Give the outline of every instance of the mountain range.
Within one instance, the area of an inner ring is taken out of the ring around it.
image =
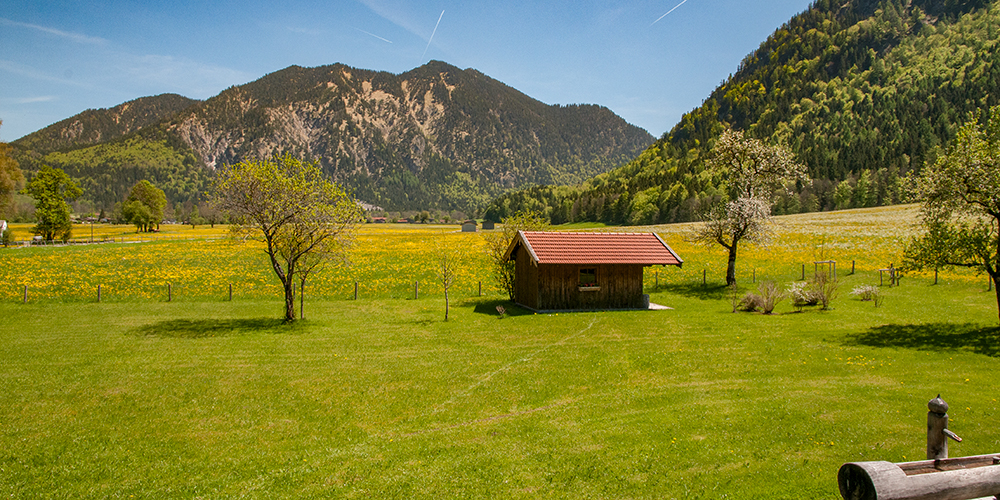
[[[232,87],[202,102],[171,94],[140,98],[109,109],[89,110],[12,142],[17,159],[29,174],[44,164],[63,169],[84,187],[84,197],[105,209],[124,199],[133,183],[145,178],[164,190],[171,203],[194,201],[206,195],[214,169],[252,157],[267,157],[286,152],[317,163],[335,180],[346,186],[359,199],[387,210],[456,209],[471,212],[506,191],[531,185],[578,183],[629,161],[655,140],[647,131],[629,124],[606,108],[595,105],[547,105],[473,69],[462,70],[437,60],[402,74],[363,70],[339,64],[313,68],[292,66],[244,85]]]

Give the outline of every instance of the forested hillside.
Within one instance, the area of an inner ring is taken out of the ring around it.
[[[732,127],[769,142],[786,144],[808,168],[813,181],[799,184],[793,196],[781,196],[774,211],[779,214],[899,203],[904,196],[900,178],[920,168],[950,141],[957,127],[972,112],[1000,102],[1000,54],[996,51],[1000,32],[1000,7],[986,0],[911,0],[861,1],[821,0],[780,28],[743,61],[737,72],[720,85],[702,104],[628,165],[575,186],[537,187],[504,195],[493,202],[487,214],[496,219],[520,209],[542,210],[556,223],[584,220],[636,224],[693,220],[716,195],[715,180],[703,173],[703,159],[724,127]]]
[[[166,118],[170,118],[199,101],[191,99],[175,94],[162,94],[157,96],[143,97],[106,109],[91,109],[51,125],[15,141],[20,150],[29,150],[36,155],[44,155],[54,151],[64,151],[92,145],[117,139]]]
[[[594,105],[552,106],[540,102],[477,71],[434,61],[401,75],[352,68],[339,64],[315,68],[289,67],[242,86],[233,87],[205,101],[188,106],[166,119],[136,131],[123,131],[112,141],[82,148],[68,147],[56,152],[51,145],[76,119],[16,141],[22,166],[29,172],[43,163],[64,169],[85,187],[85,195],[99,206],[110,207],[141,177],[164,189],[172,203],[189,201],[203,195],[213,169],[251,157],[268,156],[286,152],[320,164],[330,176],[350,189],[360,200],[392,210],[439,209],[474,211],[505,191],[535,184],[577,183],[628,162],[655,140],[645,130],[632,126],[606,108]]]

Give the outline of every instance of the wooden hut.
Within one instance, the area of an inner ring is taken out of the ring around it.
[[[649,307],[643,293],[643,268],[652,265],[682,265],[682,260],[656,233],[584,233],[519,231],[507,250],[504,258],[515,261],[515,302],[530,309],[539,310],[634,309]]]

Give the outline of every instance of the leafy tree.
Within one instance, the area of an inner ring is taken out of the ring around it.
[[[128,197],[122,206],[122,215],[126,221],[136,225],[138,232],[152,232],[154,225],[158,227],[162,218],[167,201],[164,191],[156,187],[147,180],[141,180],[133,186]]]
[[[993,106],[985,124],[981,124],[978,115],[966,122],[959,130],[947,153],[925,168],[918,185],[918,194],[922,202],[922,220],[928,232],[911,240],[905,251],[905,266],[914,269],[948,267],[964,267],[987,273],[995,286],[999,314],[1000,310],[1000,216],[1000,106]]]
[[[710,209],[704,217],[704,223],[694,229],[693,238],[697,242],[722,245],[729,252],[726,279],[728,285],[736,284],[735,271],[738,248],[741,241],[764,243],[769,235],[768,227],[771,221],[771,206],[775,191],[784,188],[789,183],[806,179],[805,167],[794,161],[790,151],[780,146],[769,146],[758,140],[746,137],[742,132],[729,129],[723,133],[714,147],[707,163],[710,172],[722,178],[722,183],[729,200]]]
[[[250,159],[222,168],[215,182],[215,204],[222,210],[228,213],[235,233],[264,242],[272,268],[282,285],[285,298],[285,322],[295,321],[294,298],[296,277],[303,282],[311,271],[331,259],[344,257],[363,214],[355,201],[340,186],[324,177],[317,163],[306,163],[287,154],[273,159],[258,160]]]
[[[508,294],[510,300],[514,300],[514,285],[515,263],[504,259],[505,254],[507,250],[519,231],[541,231],[549,227],[547,219],[541,214],[537,212],[519,212],[503,218],[500,230],[482,233],[486,243],[486,250],[495,280],[500,288]]]
[[[43,166],[28,183],[24,192],[35,199],[35,214],[37,222],[32,231],[35,235],[40,235],[46,240],[54,240],[58,234],[64,242],[70,238],[72,232],[71,215],[71,208],[67,201],[75,199],[81,195],[82,191],[77,185],[64,171],[47,166]]]
[[[24,182],[24,178],[17,161],[11,155],[11,147],[6,143],[0,142],[0,215],[2,215],[8,205],[12,202],[13,196]],[[2,120],[0,120],[0,125],[2,125]]]
[[[201,216],[199,208],[197,205],[192,207],[192,210],[188,217],[188,222],[194,229],[197,225],[205,223],[205,219]]]

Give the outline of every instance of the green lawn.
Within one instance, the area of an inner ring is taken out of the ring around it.
[[[653,302],[675,308],[667,311],[531,314],[501,301],[499,295],[453,297],[452,321],[443,322],[443,296],[430,291],[418,300],[390,296],[306,301],[306,321],[282,326],[280,298],[152,300],[0,302],[0,497],[92,497],[597,498],[837,498],[836,471],[844,461],[923,459],[927,401],[939,393],[950,404],[951,428],[966,441],[951,444],[952,457],[999,452],[1000,343],[995,297],[975,280],[952,279],[934,287],[926,277],[907,278],[901,287],[882,288],[888,298],[880,309],[848,295],[853,286],[878,280],[871,270],[844,277],[832,310],[795,313],[786,301],[772,315],[734,314],[719,285],[701,286],[700,256],[689,255],[695,269],[661,271],[666,286],[650,291]],[[495,308],[503,303],[511,315],[499,320]]]

